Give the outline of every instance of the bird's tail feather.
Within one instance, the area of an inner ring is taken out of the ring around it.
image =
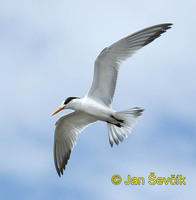
[[[121,122],[117,125],[109,123],[107,123],[108,132],[109,140],[111,147],[113,146],[113,142],[117,143],[115,144],[118,145],[119,143],[119,141],[123,142],[123,136],[126,137],[127,137],[127,134],[130,134],[139,116],[141,116],[143,111],[144,111],[143,109],[136,107],[131,109],[118,112],[115,113],[114,117],[120,121]]]

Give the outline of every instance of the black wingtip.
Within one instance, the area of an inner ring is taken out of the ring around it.
[[[165,33],[168,29],[170,29],[173,24],[171,23],[165,23],[167,24],[162,24],[154,26],[155,27],[159,27],[160,29],[155,32],[152,36],[147,39],[143,45],[144,46],[148,45],[150,43],[156,39],[161,36],[161,34]]]
[[[57,164],[57,160],[55,158],[55,166],[57,173],[59,177],[60,178],[63,174],[64,170],[66,169],[66,165],[67,165],[69,158],[70,160],[71,150],[69,150],[64,157],[62,162],[59,167]],[[56,152],[57,151],[53,152],[56,153]]]
[[[60,179],[61,175],[61,174],[59,170],[57,170],[57,173]]]
[[[69,150],[66,155],[65,155],[62,163],[61,166],[57,171],[57,172],[59,175],[60,178],[61,176],[61,174],[62,176],[64,171],[66,168],[66,166],[68,163],[69,158],[70,160],[71,150]]]
[[[109,141],[111,148],[113,147],[113,142],[111,141]]]

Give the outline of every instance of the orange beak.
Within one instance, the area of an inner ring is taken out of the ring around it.
[[[60,107],[50,116],[52,116],[64,109],[66,107]]]

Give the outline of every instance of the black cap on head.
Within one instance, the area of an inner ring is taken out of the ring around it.
[[[77,97],[69,97],[64,101],[64,105],[68,104],[71,100],[76,99],[80,99]]]

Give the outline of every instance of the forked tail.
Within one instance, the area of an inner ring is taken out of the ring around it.
[[[113,146],[113,142],[115,142],[117,146],[119,143],[119,141],[123,142],[123,136],[126,137],[127,137],[127,134],[130,134],[139,116],[141,116],[143,111],[144,111],[143,109],[136,107],[131,109],[118,112],[115,113],[114,117],[120,121],[123,121],[117,125],[109,123],[107,123],[108,132],[109,140],[111,147]]]

